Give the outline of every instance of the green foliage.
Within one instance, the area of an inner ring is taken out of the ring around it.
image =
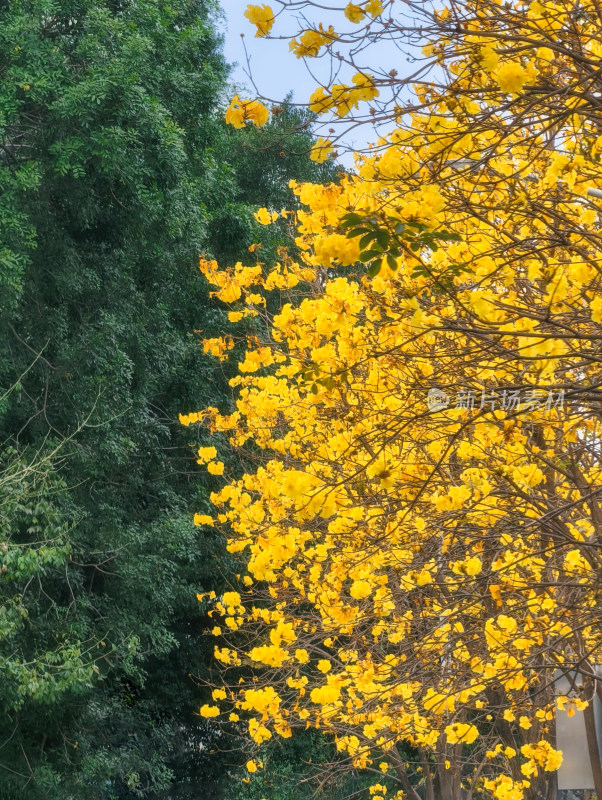
[[[36,704],[54,702],[74,687],[80,690],[90,687],[98,670],[80,640],[77,626],[64,628],[58,638],[52,620],[40,610],[60,613],[55,599],[49,595],[42,599],[47,576],[67,567],[71,554],[69,534],[74,521],[73,510],[70,506],[65,484],[55,473],[56,450],[36,454],[28,459],[7,446],[4,451],[0,472],[0,637],[3,655],[0,665],[2,713],[20,712],[29,701]],[[21,593],[15,593],[15,586],[25,586]]]
[[[210,754],[216,734],[196,713],[203,695],[199,684],[210,677],[213,643],[197,592],[225,587],[236,565],[225,557],[216,533],[192,527],[192,511],[208,511],[215,478],[200,476],[191,447],[206,434],[179,426],[177,413],[214,404],[227,411],[232,404],[227,374],[203,354],[197,329],[208,337],[226,329],[225,309],[208,297],[196,265],[199,253],[241,259],[252,242],[262,241],[266,260],[274,257],[283,231],[261,228],[253,218],[253,205],[289,205],[288,180],[332,176],[332,169],[307,163],[308,140],[303,130],[285,141],[285,131],[309,122],[287,107],[265,131],[231,131],[223,125],[220,103],[227,73],[213,28],[211,3],[197,0],[0,0],[0,314],[0,708],[0,797],[4,800],[119,800],[126,798],[194,798],[223,797],[224,758]]]
[[[376,767],[372,770],[359,770],[351,767],[348,759],[342,758],[330,736],[313,729],[295,731],[290,739],[275,739],[263,748],[261,759],[264,766],[255,773],[247,775],[248,781],[240,780],[244,770],[238,770],[232,774],[232,787],[227,800],[261,800],[268,797],[272,800],[312,800],[317,797],[333,800],[345,800],[368,797],[368,787],[378,782],[393,790],[394,783],[384,775]]]
[[[263,127],[250,126],[241,130],[232,129],[214,145],[214,154],[220,165],[222,176],[235,187],[235,203],[230,197],[225,200],[210,223],[210,234],[215,256],[222,265],[238,260],[246,248],[259,240],[265,243],[262,253],[262,260],[276,259],[276,247],[283,244],[290,245],[290,236],[285,236],[281,221],[267,230],[248,214],[248,206],[268,207],[272,210],[295,209],[299,206],[298,200],[289,187],[290,180],[324,183],[337,179],[337,168],[330,162],[317,164],[308,158],[311,142],[309,132],[314,116],[305,109],[296,109],[287,102],[273,111],[269,122]],[[273,234],[280,230],[281,236]]]
[[[363,215],[353,212],[345,215],[342,219],[342,226],[346,233],[347,238],[359,237],[360,261],[368,266],[368,274],[373,277],[378,274],[384,261],[394,273],[398,267],[397,260],[404,251],[410,251],[417,254],[426,249],[436,253],[439,241],[457,241],[461,238],[456,232],[429,230],[426,225],[415,220],[400,221],[399,217],[390,215],[383,211],[378,214]],[[414,271],[413,276],[430,274],[426,265],[421,265]],[[457,267],[453,274],[459,274]]]

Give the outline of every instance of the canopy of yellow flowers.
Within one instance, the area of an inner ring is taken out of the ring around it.
[[[265,336],[252,338],[232,384],[239,391],[235,413],[226,416],[211,408],[181,417],[186,424],[198,421],[254,455],[257,467],[212,496],[230,551],[246,554],[249,571],[238,588],[214,602],[222,621],[213,632],[232,639],[215,651],[222,665],[254,664],[259,683],[221,686],[218,705],[201,708],[206,716],[244,713],[255,744],[309,724],[335,735],[338,749],[357,766],[381,768],[414,800],[419,779],[430,797],[455,800],[472,791],[505,800],[545,796],[550,775],[562,762],[554,737],[555,706],[580,708],[590,720],[601,634],[599,614],[602,517],[601,402],[602,244],[600,228],[602,125],[599,108],[602,25],[595,2],[524,2],[505,9],[495,2],[465,1],[432,16],[423,29],[424,58],[438,61],[438,79],[415,86],[411,113],[393,107],[394,128],[338,185],[292,185],[302,207],[295,217],[295,250],[269,271],[261,262],[231,267],[202,259],[200,267],[221,300],[232,305],[232,321],[261,316]],[[358,71],[351,84],[319,87],[310,100],[312,109],[347,116],[363,101],[373,101],[389,79]],[[347,5],[343,18],[361,27],[369,20],[393,30],[393,5],[373,2]],[[296,54],[311,58],[336,41],[338,34],[320,27],[300,33],[290,44]],[[580,693],[556,698],[557,671],[579,675]],[[206,342],[207,350],[226,359],[233,344],[224,337]],[[264,36],[268,11],[246,13]],[[198,460],[214,465],[215,451],[205,447]],[[259,211],[265,225],[274,223],[275,211]],[[412,764],[399,748],[401,742],[416,754]],[[315,147],[320,156],[332,143],[321,139]]]

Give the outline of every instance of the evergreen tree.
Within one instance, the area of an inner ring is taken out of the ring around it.
[[[226,131],[219,108],[227,73],[215,31],[213,4],[204,0],[13,0],[0,3],[0,191],[0,420],[2,504],[0,508],[0,796],[5,800],[109,800],[141,796],[184,798],[222,796],[225,762],[206,757],[213,747],[211,727],[195,715],[201,691],[195,679],[206,679],[213,643],[202,635],[209,623],[195,593],[223,587],[235,566],[224,559],[215,533],[192,525],[192,511],[207,508],[212,479],[200,479],[190,447],[191,431],[178,426],[177,411],[208,404],[227,409],[231,400],[227,377],[203,353],[196,330],[210,336],[227,324],[221,304],[210,299],[196,267],[200,252],[237,257],[262,236],[267,257],[276,250],[279,233],[269,234],[254,220],[251,203],[281,203],[281,183],[292,177],[320,180],[333,172],[306,162],[307,133],[282,141],[285,128],[310,122],[288,109],[264,132]],[[262,148],[261,172],[248,149],[251,140]]]

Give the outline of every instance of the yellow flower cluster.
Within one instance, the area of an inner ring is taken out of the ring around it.
[[[269,34],[274,23],[274,16],[272,8],[265,4],[261,5],[251,5],[247,6],[244,15],[257,28],[255,37],[264,37]]]
[[[351,22],[356,24],[362,21],[368,15],[373,18],[379,16],[383,11],[383,4],[382,0],[370,0],[367,2],[356,4],[352,2],[348,3],[344,10],[345,17]]]
[[[271,212],[265,208],[260,208],[254,215],[256,219],[260,224],[264,225],[268,225],[275,221],[278,217],[278,212]]]
[[[363,73],[356,73],[352,78],[352,85],[334,84],[329,90],[319,86],[311,96],[309,102],[309,108],[317,114],[323,114],[331,110],[339,117],[345,117],[363,101],[370,101],[378,97],[380,92],[371,76]]]
[[[318,56],[323,48],[330,43],[337,40],[337,36],[332,25],[325,29],[321,24],[315,29],[306,29],[297,38],[293,38],[289,44],[290,50],[295,54],[297,58],[314,58]]]
[[[239,95],[235,95],[232,99],[229,107],[226,112],[225,119],[227,123],[238,129],[244,128],[247,122],[252,122],[259,127],[265,125],[269,118],[269,111],[262,103],[257,100],[242,100]]]
[[[185,424],[199,419],[257,464],[211,497],[231,551],[246,557],[245,596],[216,604],[225,628],[236,632],[236,646],[215,649],[223,665],[249,664],[262,675],[260,686],[230,686],[218,709],[246,717],[250,736],[258,745],[299,725],[326,730],[357,769],[378,766],[412,777],[397,748],[403,742],[417,752],[426,786],[444,785],[446,772],[462,775],[468,789],[504,800],[536,798],[563,758],[552,738],[555,669],[584,669],[585,679],[600,656],[600,513],[596,499],[601,480],[598,348],[602,318],[602,228],[598,199],[602,137],[595,104],[571,77],[578,66],[556,42],[577,25],[573,0],[552,5],[533,0],[509,11],[513,35],[527,40],[519,52],[498,46],[500,4],[464,2],[470,25],[458,27],[446,10],[436,16],[437,32],[424,53],[444,65],[447,85],[416,86],[415,103],[337,185],[291,184],[301,207],[296,215],[295,258],[285,253],[273,268],[203,262],[202,271],[238,320],[260,306],[269,323],[263,337],[248,337],[248,350],[230,384],[237,389],[236,411],[226,416],[211,408],[182,418]],[[363,101],[373,99],[386,80],[359,72],[350,84],[319,87],[311,98],[312,111],[347,116]],[[547,107],[538,115],[533,104],[555,80],[571,102],[550,135]],[[590,40],[587,6],[577,48],[594,62],[602,55]],[[350,3],[344,14],[353,23],[372,13],[364,3]],[[558,705],[580,710],[585,700],[558,697]],[[333,39],[320,27],[314,56]],[[259,210],[258,222],[271,223],[273,211]],[[272,315],[275,290],[286,298]],[[205,449],[199,459],[211,464],[216,455]],[[227,357],[227,341],[210,347]]]
[[[329,156],[333,153],[332,140],[324,139],[319,137],[313,146],[310,155],[310,159],[318,163],[321,163],[327,160]]]
[[[538,675],[535,664],[542,647],[567,648],[577,646],[565,621],[569,608],[580,607],[585,621],[594,601],[586,543],[592,527],[577,506],[567,519],[571,537],[545,553],[537,520],[551,464],[584,436],[595,435],[595,424],[537,400],[518,417],[516,408],[502,409],[499,388],[481,409],[451,407],[426,415],[428,388],[441,384],[451,392],[450,378],[479,388],[483,374],[497,386],[515,385],[519,374],[533,387],[541,381],[557,386],[575,366],[564,357],[571,342],[546,335],[530,322],[534,294],[523,302],[513,283],[527,280],[533,264],[507,264],[507,246],[498,249],[499,229],[482,222],[461,223],[462,239],[425,257],[407,250],[392,272],[386,262],[373,280],[331,277],[320,292],[282,308],[273,318],[272,346],[253,342],[234,382],[240,388],[235,421],[207,410],[213,430],[229,431],[234,447],[250,440],[272,456],[253,473],[212,496],[221,520],[231,526],[230,550],[248,552],[249,581],[266,581],[277,605],[270,614],[252,605],[240,616],[268,629],[267,642],[248,650],[249,662],[274,670],[296,663],[305,669],[253,724],[252,739],[264,741],[272,729],[288,732],[292,717],[334,730],[362,728],[361,746],[342,736],[338,744],[358,765],[367,764],[370,751],[401,738],[416,747],[437,748],[443,730],[447,744],[474,744],[480,735],[478,725],[453,719],[459,709],[492,707],[486,689],[492,681],[500,684],[518,730],[544,729],[526,689]],[[299,212],[298,242],[304,259],[287,267],[300,283],[330,264],[354,264],[361,251],[357,237],[346,237],[339,225],[350,207],[374,214],[390,191],[386,180],[378,197],[363,175],[378,176],[380,156],[364,163],[357,176],[336,187],[294,185],[307,210]],[[427,184],[395,196],[394,215],[400,226],[418,220],[433,231],[450,224],[440,191]],[[236,285],[241,295],[272,289],[272,276],[238,266],[206,275],[218,286]],[[471,347],[461,328],[489,321],[494,312],[503,358]],[[543,579],[552,567],[573,582],[584,582],[578,603],[575,594],[561,595]],[[299,601],[314,607],[313,629],[300,628],[293,609]],[[459,261],[471,263],[471,271],[452,279],[446,293],[438,289],[441,279]],[[534,751],[523,766],[531,781],[538,766],[559,764],[553,753],[544,763]],[[519,795],[522,783],[492,782],[498,797]],[[358,629],[371,631],[365,646],[349,649],[345,642]],[[531,285],[547,305],[549,278],[542,274]],[[590,485],[600,479],[600,465],[591,463],[582,474]],[[568,504],[577,502],[581,490],[567,484],[561,489]],[[596,646],[594,629],[585,625],[584,647]],[[573,295],[569,287],[559,313],[571,313]],[[580,272],[565,260],[563,273],[572,282]],[[509,745],[492,758],[509,758],[514,749]],[[536,441],[528,434],[534,424],[543,434]],[[372,697],[388,699],[375,712]],[[579,324],[592,331],[588,312]],[[424,683],[412,680],[419,664]],[[391,422],[405,434],[391,437]],[[551,156],[543,155],[542,181]],[[454,681],[441,664],[453,665]],[[445,605],[437,587],[445,587]]]

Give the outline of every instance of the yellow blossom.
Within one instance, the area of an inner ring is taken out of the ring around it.
[[[328,139],[319,138],[312,147],[310,154],[310,159],[318,163],[326,161],[333,151],[332,141]]]
[[[508,61],[499,66],[494,75],[495,78],[501,90],[510,93],[517,93],[521,91],[528,79],[528,74],[525,68],[518,62],[512,61]]]
[[[454,723],[445,727],[445,732],[448,743],[453,744],[458,742],[462,742],[468,744],[474,742],[479,735],[478,729],[473,725],[466,723]]]
[[[200,708],[200,715],[207,718],[218,716],[220,712],[218,706],[212,706],[205,704]]]
[[[260,208],[254,215],[256,220],[263,225],[268,225],[277,219],[278,216],[277,212],[271,212],[264,208]]]
[[[274,23],[274,15],[271,6],[265,5],[248,5],[244,13],[245,17],[257,28],[255,37],[263,37],[268,35]]]
[[[265,125],[269,118],[269,111],[263,104],[256,100],[242,100],[239,95],[235,95],[232,99],[229,107],[225,115],[226,122],[234,127],[239,129],[244,127],[247,122],[252,122],[259,127]]]
[[[365,14],[361,6],[353,3],[348,3],[344,11],[346,17],[350,22],[354,23],[358,23],[364,18]]]

